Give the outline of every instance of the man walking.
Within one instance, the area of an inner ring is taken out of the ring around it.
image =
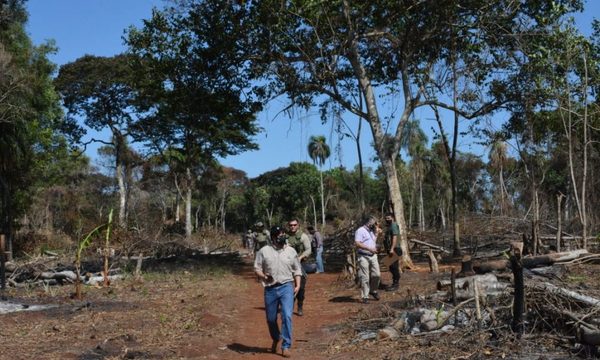
[[[301,264],[309,258],[312,252],[311,250],[311,246],[309,237],[299,229],[299,223],[297,219],[293,219],[288,222],[288,244],[295,249],[298,254],[298,258]],[[305,298],[305,291],[307,279],[307,274],[304,268],[302,266],[302,275],[300,288],[296,297],[297,299],[297,316],[303,316],[303,305]]]
[[[264,299],[267,322],[270,335],[272,339],[271,351],[276,354],[279,341],[282,340],[281,348],[283,357],[291,357],[290,350],[292,339],[292,317],[294,297],[300,290],[301,266],[296,251],[286,244],[286,237],[282,227],[276,226],[270,230],[271,244],[260,249],[256,255],[254,266],[255,272],[264,285]],[[281,332],[277,323],[278,312],[281,312]]]
[[[355,231],[355,244],[357,248],[358,262],[358,272],[361,288],[361,302],[367,305],[370,294],[376,300],[380,299],[378,292],[377,293],[380,279],[380,273],[379,264],[377,256],[377,249],[376,240],[377,234],[381,231],[377,226],[377,221],[375,217],[371,216],[367,216],[364,221],[362,226]]]
[[[324,268],[322,256],[323,252],[323,236],[312,226],[307,226],[307,231],[311,234],[312,238],[312,244],[314,244],[313,248],[314,248],[316,264],[316,273],[324,273]]]
[[[385,220],[387,227],[384,239],[384,247],[388,257],[401,256],[402,252],[398,242],[399,231],[399,227],[395,221],[393,213],[389,212],[385,216]],[[392,275],[392,285],[386,289],[389,291],[394,291],[398,290],[400,277],[399,259],[392,262],[389,266],[389,270]]]

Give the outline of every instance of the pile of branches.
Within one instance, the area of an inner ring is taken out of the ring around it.
[[[443,333],[464,336],[471,333],[492,334],[494,339],[542,339],[560,349],[570,346],[573,352],[585,350],[587,354],[595,353],[600,342],[600,281],[574,283],[573,279],[587,280],[586,276],[574,275],[575,268],[593,273],[597,271],[600,255],[577,250],[575,259],[562,254],[546,254],[546,262],[534,257],[523,257],[525,307],[523,313],[523,321],[520,328],[515,327],[515,304],[517,300],[513,270],[510,266],[496,267],[493,271],[454,279],[441,279],[438,283],[438,292],[424,296],[410,296],[402,301],[388,303],[384,306],[391,308],[391,316],[384,321],[375,322],[359,320],[353,326],[357,335],[355,341],[374,339],[402,340],[409,336],[428,336]],[[490,339],[488,346],[494,346],[491,342],[496,341]]]

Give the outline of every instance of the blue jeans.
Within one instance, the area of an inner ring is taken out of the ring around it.
[[[322,260],[323,247],[321,246],[317,248],[316,255],[316,260],[317,272],[324,272],[323,259]]]
[[[292,340],[292,317],[294,301],[294,281],[283,284],[265,288],[264,294],[265,307],[268,327],[270,335],[273,341],[277,341],[282,339],[282,349],[290,349]],[[280,331],[277,320],[277,316],[279,307],[281,310],[281,320],[282,326]]]

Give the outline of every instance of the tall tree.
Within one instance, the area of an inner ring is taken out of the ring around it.
[[[128,145],[128,137],[131,132],[131,125],[135,119],[132,113],[132,100],[134,94],[131,85],[131,69],[128,57],[124,55],[119,55],[112,57],[101,57],[86,55],[71,63],[61,66],[58,76],[55,80],[55,84],[62,96],[63,103],[72,122],[76,122],[76,117],[82,117],[86,126],[97,131],[108,129],[112,136],[110,140],[94,139],[90,140],[101,142],[113,148],[115,176],[119,191],[119,204],[118,223],[120,227],[125,228],[127,223],[129,198],[131,182],[127,175],[131,171],[132,163],[131,151]],[[82,134],[86,132],[85,128],[81,130]]]
[[[61,111],[57,95],[52,86],[51,77],[56,68],[46,57],[56,49],[51,42],[40,46],[33,46],[25,30],[27,15],[24,6],[24,1],[16,0],[0,1],[0,193],[0,232],[6,235],[9,255],[11,255],[14,235],[14,223],[25,211],[30,203],[32,185],[47,175],[45,171],[46,160],[50,158],[54,148],[64,149],[64,139],[58,135],[57,130],[61,124]]]
[[[325,227],[325,208],[326,208],[324,191],[323,174],[323,170],[322,168],[325,162],[329,157],[331,153],[330,149],[326,142],[326,138],[321,135],[319,136],[311,136],[309,140],[308,148],[308,152],[310,157],[315,165],[318,164],[320,169],[319,173],[320,175],[320,194],[321,206],[322,226]]]
[[[322,2],[316,1],[287,1],[268,0],[248,4],[253,17],[254,30],[246,32],[255,40],[256,60],[262,64],[266,79],[273,80],[274,91],[287,94],[296,106],[311,106],[325,98],[335,101],[347,111],[364,119],[369,123],[377,154],[382,164],[389,188],[389,196],[400,227],[400,242],[404,251],[403,260],[409,267],[412,263],[409,255],[403,202],[395,164],[403,128],[413,112],[419,107],[433,105],[453,111],[462,118],[475,118],[493,110],[503,102],[503,81],[507,79],[506,72],[514,71],[511,53],[521,34],[528,34],[537,25],[533,18],[555,10],[543,2],[528,2],[524,4],[510,0],[478,0],[464,3],[419,1],[390,2],[385,0],[365,2],[342,0]],[[469,64],[473,80],[468,80],[473,89],[455,101],[445,102],[452,97],[452,86],[438,86],[447,75],[447,69],[453,55],[456,64]],[[386,117],[381,111],[380,99],[398,102],[395,96],[400,96],[403,107],[388,126]],[[580,1],[565,0],[556,2],[562,12],[570,10]],[[385,138],[387,127],[392,129],[393,151],[386,151]],[[359,98],[364,100],[366,110],[361,109]],[[455,250],[460,248],[460,243],[454,242]]]
[[[402,137],[402,147],[407,150],[408,154],[411,158],[411,164],[414,188],[412,194],[418,196],[418,212],[417,210],[419,229],[423,232],[425,229],[425,222],[423,194],[423,179],[425,171],[427,153],[428,153],[426,146],[428,140],[427,137],[421,128],[418,120],[414,119],[406,123]],[[413,207],[411,203],[411,214]]]
[[[138,106],[146,114],[137,125],[139,138],[151,145],[153,151],[161,153],[166,149],[177,150],[180,154],[182,168],[186,226],[186,236],[190,238],[192,231],[192,194],[198,177],[215,159],[257,148],[251,137],[259,130],[256,124],[255,114],[262,106],[255,98],[250,85],[249,68],[245,51],[248,47],[245,41],[243,24],[240,19],[241,8],[234,3],[210,0],[193,4],[183,10],[168,8],[162,11],[154,10],[151,19],[145,20],[142,29],[130,28],[126,38],[130,53],[137,58],[137,72]]]

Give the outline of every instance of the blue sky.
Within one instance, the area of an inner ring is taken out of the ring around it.
[[[102,56],[111,56],[125,50],[122,38],[125,29],[131,25],[140,27],[143,19],[149,18],[153,7],[163,7],[163,0],[29,0],[27,6],[29,13],[28,31],[34,43],[39,44],[47,40],[53,39],[60,50],[50,59],[59,65],[69,63],[86,54]],[[255,139],[261,149],[220,160],[223,164],[243,170],[252,178],[267,171],[286,166],[291,162],[310,160],[307,154],[307,143],[310,135],[325,135],[332,150],[332,155],[324,168],[342,165],[351,169],[358,163],[355,144],[351,139],[345,139],[340,144],[341,151],[335,151],[339,141],[330,123],[322,126],[317,109],[309,111],[297,110],[292,113],[291,118],[284,114],[279,114],[283,101],[273,101],[258,117],[261,126],[264,130]],[[585,34],[589,34],[591,22],[594,15],[600,13],[600,0],[588,0],[585,13],[576,15],[576,20]],[[370,143],[372,139],[369,128],[363,124],[362,146],[363,158],[367,165],[374,166],[370,159],[375,155]],[[416,117],[422,119],[422,128],[431,135],[430,128],[435,125],[431,119],[427,120],[427,115],[417,112]],[[465,151],[481,151],[471,140],[463,139],[460,147]],[[88,155],[95,159],[97,146],[89,146]],[[357,119],[346,115],[346,121],[356,127]],[[383,113],[390,112],[396,104],[384,105]],[[100,137],[108,135],[89,132],[91,136]]]

